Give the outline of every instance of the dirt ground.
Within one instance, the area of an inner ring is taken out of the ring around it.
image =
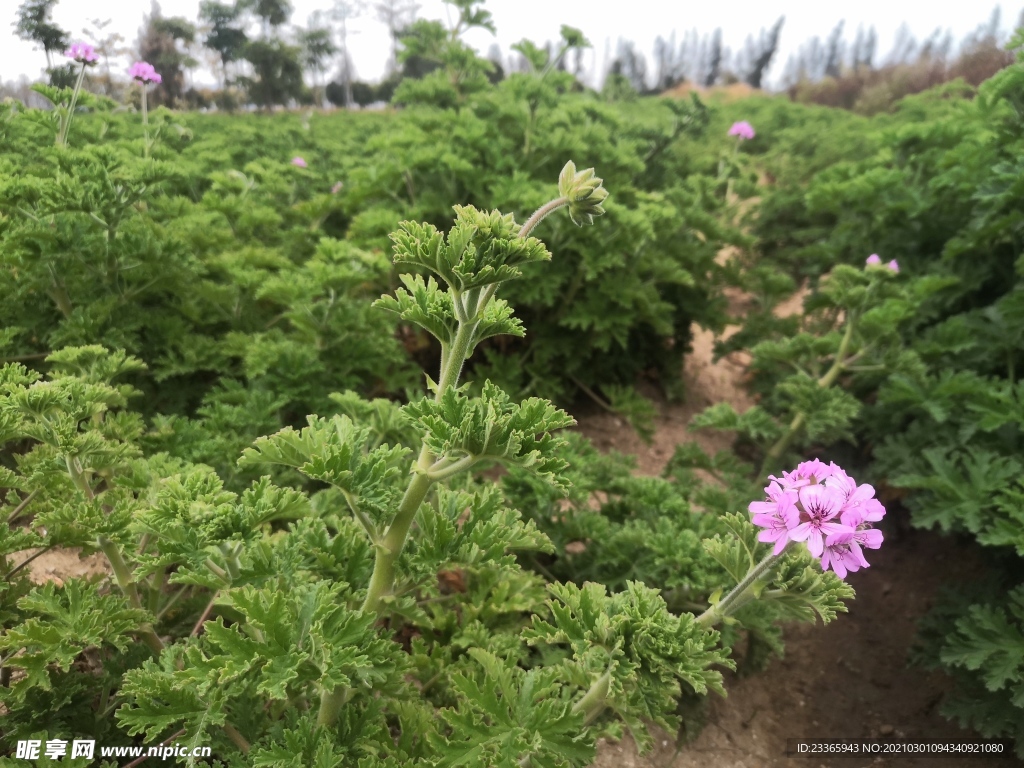
[[[785,629],[785,658],[773,660],[766,671],[743,679],[732,675],[727,680],[728,698],[713,697],[706,726],[692,743],[677,748],[675,734],[658,733],[652,753],[640,758],[632,739],[601,745],[595,768],[854,768],[867,765],[891,768],[942,765],[970,768],[1024,765],[1013,759],[937,758],[787,758],[787,739],[878,738],[895,741],[934,738],[972,738],[936,711],[947,682],[943,676],[908,667],[907,658],[919,618],[926,613],[937,589],[936,563],[944,579],[968,579],[980,569],[947,538],[914,529],[891,514],[882,526],[887,542],[872,558],[872,567],[849,578],[858,595],[849,610],[826,627],[795,623]],[[712,363],[713,334],[694,326],[694,348],[684,371],[687,401],[680,405],[659,404],[660,416],[653,442],[646,446],[622,420],[602,410],[578,416],[581,430],[600,447],[637,455],[639,474],[660,474],[678,442],[696,440],[708,451],[729,447],[729,435],[688,432],[687,425],[693,415],[714,402],[728,401],[741,411],[751,404],[740,384],[747,360],[738,355]],[[802,292],[780,307],[780,315],[801,311]],[[740,296],[733,296],[733,311],[742,310]]]

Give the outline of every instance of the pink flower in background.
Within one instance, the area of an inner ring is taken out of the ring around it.
[[[336,195],[340,192],[343,187],[343,182],[339,181],[331,188],[331,193]]]
[[[748,121],[740,121],[735,123],[729,128],[728,135],[735,136],[745,140],[753,139],[756,135],[754,130]]]
[[[98,61],[98,56],[95,51],[94,47],[85,43],[79,42],[71,45],[67,51],[65,51],[65,56],[74,60],[80,63],[89,65],[94,64]]]
[[[757,536],[759,541],[775,544],[774,554],[779,555],[790,542],[804,542],[812,555],[820,559],[823,570],[831,569],[842,579],[846,574],[869,566],[863,555],[863,548],[878,549],[883,541],[882,532],[870,526],[885,516],[885,508],[874,496],[874,488],[868,484],[859,484],[834,462],[827,464],[816,459],[800,463],[793,472],[784,472],[781,479],[769,476],[770,483],[765,489],[766,500],[749,503],[748,510],[753,514],[752,523],[762,529]]]
[[[295,156],[291,161],[291,165],[301,168],[307,168],[307,162],[303,158],[299,156]]]
[[[873,254],[867,258],[865,262],[867,266],[882,266],[882,261],[878,254]],[[890,270],[895,273],[899,273],[899,267],[897,261],[894,259],[884,265]]]
[[[160,74],[156,72],[153,66],[147,62],[139,61],[133,64],[129,69],[129,75],[134,79],[144,84],[153,83],[162,83],[162,78]]]

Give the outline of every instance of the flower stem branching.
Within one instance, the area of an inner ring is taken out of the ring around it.
[[[752,566],[744,578],[724,597],[697,617],[697,624],[709,629],[751,600],[754,596],[753,592],[755,585],[768,575],[786,552],[784,550],[777,554],[769,554],[758,563]]]

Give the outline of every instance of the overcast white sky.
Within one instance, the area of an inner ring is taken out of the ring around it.
[[[997,5],[1002,11],[1002,28],[1007,31],[1019,20],[1024,0],[1011,2],[943,0],[862,0],[840,3],[805,0],[729,0],[725,2],[670,2],[664,0],[489,0],[485,6],[493,13],[498,36],[476,30],[467,40],[485,53],[495,41],[507,57],[510,45],[526,37],[539,43],[557,39],[560,25],[566,23],[581,29],[595,47],[583,59],[587,72],[602,74],[607,50],[613,58],[618,38],[634,41],[649,57],[656,37],[676,33],[677,41],[693,27],[705,34],[721,26],[724,44],[736,52],[742,48],[745,38],[771,26],[780,15],[786,15],[778,54],[769,71],[770,81],[778,79],[790,54],[814,35],[824,38],[844,18],[847,40],[852,40],[859,25],[877,27],[879,58],[890,50],[896,31],[904,21],[920,41],[937,28],[949,29],[957,41],[984,23]],[[122,34],[130,45],[135,42],[144,15],[150,11],[150,0],[61,0],[52,15],[55,22],[72,32],[73,40],[84,39],[82,31],[90,19],[113,19],[109,28]],[[46,61],[43,52],[16,37],[11,26],[21,0],[0,0],[0,81],[41,76]],[[371,10],[349,24],[354,32],[350,44],[357,77],[366,80],[380,79],[391,48],[387,32]],[[305,26],[311,12],[330,9],[333,0],[294,0],[293,25]],[[199,0],[160,0],[162,15],[197,18]],[[440,0],[420,0],[420,18],[446,19],[446,5]],[[214,82],[209,74],[197,73],[197,82]]]

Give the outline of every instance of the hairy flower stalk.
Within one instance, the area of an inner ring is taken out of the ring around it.
[[[144,157],[148,157],[150,146],[148,127],[148,114],[147,95],[148,85],[152,83],[161,84],[162,76],[156,72],[153,66],[147,62],[141,61],[134,63],[129,70],[129,75],[141,85],[141,98],[142,118],[145,134]]]
[[[79,95],[83,84],[86,68],[95,65],[98,61],[98,57],[93,47],[84,43],[75,43],[65,52],[65,56],[72,59],[81,65],[66,113],[61,115],[61,120],[56,142],[57,146],[66,146],[71,122],[75,111]]]
[[[786,546],[784,545],[782,550],[769,554],[749,570],[747,574],[730,592],[696,618],[699,625],[708,628],[712,627],[747,603],[756,593],[755,587],[761,582],[766,581],[775,565],[782,559]]]
[[[859,484],[834,462],[827,465],[816,459],[800,464],[791,472],[784,472],[782,477],[769,476],[769,485],[764,488],[765,500],[751,502],[748,507],[753,524],[761,528],[757,540],[775,545],[772,552],[750,568],[745,577],[724,597],[697,618],[698,624],[710,628],[758,596],[788,548],[795,543],[804,543],[811,554],[819,560],[823,570],[832,570],[843,580],[849,572],[869,567],[862,548],[879,549],[884,535],[871,525],[885,516],[884,506],[874,497],[874,488],[867,484]]]
[[[577,172],[574,164],[570,160],[563,169],[559,178],[559,190],[560,196],[537,209],[520,229],[519,237],[527,237],[538,224],[551,213],[562,207],[568,206],[571,220],[579,226],[593,223],[593,217],[604,214],[602,204],[608,195],[602,184],[603,179],[596,177],[593,168]]]

